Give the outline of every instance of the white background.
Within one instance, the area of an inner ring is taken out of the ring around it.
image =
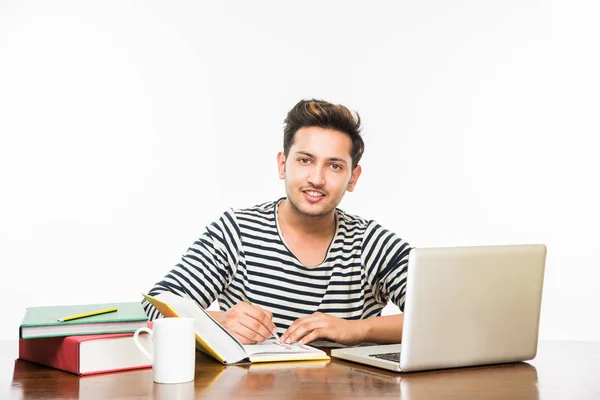
[[[282,147],[282,122],[287,111],[301,98],[319,97],[358,110],[363,117],[366,151],[357,190],[344,198],[341,209],[376,220],[416,246],[545,243],[548,249],[540,338],[599,340],[600,271],[597,251],[600,201],[598,148],[600,96],[599,7],[595,1],[305,1],[299,2],[101,1],[0,1],[0,301],[2,312],[0,339],[14,339],[27,306],[136,300],[162,277],[212,220],[228,207],[246,207],[282,196],[285,190],[276,173],[276,154]]]

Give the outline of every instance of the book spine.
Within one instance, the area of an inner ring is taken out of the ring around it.
[[[55,338],[47,338],[19,340],[19,359],[51,367],[79,375],[79,342],[69,337],[57,337]]]

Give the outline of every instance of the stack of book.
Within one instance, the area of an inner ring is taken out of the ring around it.
[[[139,328],[147,326],[147,317],[139,302],[120,303],[37,307],[31,307],[27,309],[19,330],[19,358],[28,361],[80,375],[86,375],[125,370],[151,367],[151,363],[133,343],[133,333]],[[148,350],[152,349],[150,336],[145,334],[138,337]]]

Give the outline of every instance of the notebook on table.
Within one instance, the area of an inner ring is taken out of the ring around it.
[[[443,248],[417,248],[412,250],[409,257],[402,344],[370,346],[336,349],[331,351],[332,357],[361,363],[394,371],[402,372],[524,361],[533,359],[537,352],[538,333],[546,250],[545,245],[516,245],[512,246],[486,246]]]

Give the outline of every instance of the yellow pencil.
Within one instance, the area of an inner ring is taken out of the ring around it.
[[[91,312],[74,315],[65,317],[58,319],[59,322],[64,322],[68,321],[87,317],[92,316],[108,313],[118,311],[118,308],[107,308],[109,309],[105,309]]]

